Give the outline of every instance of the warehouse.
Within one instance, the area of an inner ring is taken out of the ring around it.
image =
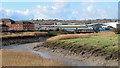
[[[112,26],[114,28],[118,28],[119,27],[119,23],[117,22],[110,22],[108,23],[104,23],[108,26]]]

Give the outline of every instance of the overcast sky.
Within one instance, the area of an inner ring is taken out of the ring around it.
[[[55,1],[49,2],[50,1],[46,2],[23,2],[25,1],[17,2],[1,2],[0,5],[1,5],[0,8],[0,18],[10,18],[14,20],[22,20],[39,19],[54,19],[71,20],[78,20],[95,19],[104,19],[102,18],[117,19],[118,17],[118,4],[117,0],[115,1],[110,0],[112,1],[111,2],[107,1],[109,2],[104,2],[104,0],[103,1],[102,3],[102,0],[99,2],[94,1],[96,0],[89,0],[89,1],[87,0],[89,2],[84,2],[85,0],[80,2],[73,1],[71,2],[63,0],[66,2],[60,2],[56,0]]]

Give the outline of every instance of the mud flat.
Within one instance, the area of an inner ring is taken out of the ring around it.
[[[6,38],[2,38],[2,46],[6,46],[14,44],[21,44],[30,43],[37,42],[41,41],[41,42],[46,40],[48,37],[44,37],[36,36],[26,36],[22,37],[12,37]]]
[[[57,61],[62,63],[64,63],[64,66],[90,66],[91,65],[84,62],[78,61],[79,60],[69,59],[70,58],[64,57],[64,56],[59,56],[51,53],[45,53],[45,52],[42,52],[42,51],[40,52],[40,51],[34,51],[34,50],[32,50],[34,46],[35,47],[37,44],[42,44],[43,42],[35,42],[35,43],[20,44],[20,45],[14,44],[9,46],[3,46],[3,49],[8,49],[8,50],[11,50],[12,49],[12,50],[15,50],[17,52],[17,51],[21,51],[24,54],[24,50],[26,52],[27,51],[27,53],[33,53],[33,54],[37,54],[39,56],[43,57],[43,58],[45,58],[45,59],[50,59],[54,61]],[[18,59],[18,60],[15,61],[19,63],[19,61],[22,61]],[[46,48],[45,49],[43,48],[44,51],[47,51]],[[11,58],[13,59],[14,56],[11,56]],[[30,63],[27,63],[27,64],[30,64]],[[27,57],[25,57],[27,59]],[[8,60],[9,58],[7,58]],[[32,60],[34,60],[34,58]],[[55,66],[54,64],[53,66]],[[57,63],[57,62],[54,62]],[[36,63],[39,64],[39,63]],[[22,56],[21,57],[22,58]],[[29,56],[29,57],[31,57]],[[13,53],[13,52],[12,53]],[[19,54],[18,54],[19,55]],[[16,55],[17,56],[17,55]],[[33,55],[34,56],[34,55]],[[7,57],[7,56],[6,56]],[[17,57],[16,57],[17,58]],[[18,57],[19,58],[19,57]],[[48,61],[49,62],[49,61]],[[35,63],[34,63],[35,64]],[[62,66],[62,65],[61,66]]]
[[[43,32],[22,32],[14,33],[10,34],[9,32],[7,33],[3,32],[0,36],[0,40],[1,42],[0,43],[2,43],[2,46],[6,46],[14,44],[22,44],[29,43],[38,42],[42,42],[46,40],[46,39],[50,37],[55,36],[54,31],[53,33]]]
[[[43,45],[39,44],[33,48],[36,52],[37,51],[48,53],[53,54],[60,56],[63,56],[68,58],[75,59],[85,62],[87,62],[94,65],[99,66],[118,66],[118,58],[119,58],[117,49],[114,50],[115,49],[113,48],[113,50],[104,50],[106,49],[104,48],[108,49],[108,46],[107,48],[105,47],[100,47],[96,46],[98,47],[92,46],[87,46],[87,44],[85,45],[78,44],[74,44],[73,45],[73,40],[71,43],[70,41],[72,40],[60,40],[56,41],[47,41],[42,44]],[[112,47],[118,48],[117,45],[113,45],[115,46],[109,46]],[[74,42],[75,43],[79,42],[77,39],[77,42]]]
[[[13,37],[3,38],[2,40],[3,46],[6,46],[14,44],[22,44],[36,42],[45,42],[42,44],[37,44],[34,48],[33,46],[33,50],[38,51],[45,53],[52,54],[54,55],[66,57],[66,58],[78,60],[89,64],[91,65],[100,66],[118,66],[118,53],[117,48],[118,50],[117,43],[119,41],[115,41],[117,40],[117,37],[115,36],[111,37],[113,36],[107,36],[109,37],[102,36],[104,37],[100,36],[90,37],[89,36],[82,39],[65,40],[51,41],[46,41],[46,40],[49,36],[48,37],[36,36],[26,36],[22,37],[18,36],[19,37]],[[90,43],[97,42],[94,44],[98,44],[102,45],[100,44],[104,41],[102,40],[100,39],[104,39],[105,40],[106,38],[106,42],[105,43],[109,43],[109,45],[111,46],[105,45],[103,43],[103,45],[99,47],[97,46],[87,44]],[[92,41],[87,41],[83,43],[78,43],[86,40],[88,40],[88,39]],[[96,38],[97,39],[100,38],[99,41],[98,39],[96,42]],[[109,49],[108,51],[106,50],[105,49],[105,48]],[[114,41],[116,43],[113,43]],[[111,43],[108,42],[113,42]],[[101,38],[99,37],[101,37],[103,38]],[[112,47],[112,51],[111,49]]]

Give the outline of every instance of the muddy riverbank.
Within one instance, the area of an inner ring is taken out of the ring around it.
[[[44,42],[49,36],[48,37],[36,36],[27,36],[19,37],[21,36],[17,37],[14,37],[2,38],[2,46],[6,46],[14,44],[23,44],[27,43],[40,42]]]
[[[4,48],[4,46],[7,47],[5,46],[9,47],[6,49],[15,49],[13,48],[17,49],[16,48],[21,50],[21,46],[22,48],[22,49],[30,51],[32,50],[32,52],[39,53],[44,56],[46,56],[47,53],[47,57],[51,56],[58,59],[63,61],[66,60],[65,62],[68,62],[66,63],[72,64],[76,66],[91,66],[89,65],[96,66],[118,66],[118,62],[117,53],[114,55],[116,56],[112,55],[113,54],[109,52],[109,54],[106,54],[106,52],[102,51],[101,52],[98,48],[95,52],[94,48],[88,48],[80,46],[76,48],[77,47],[65,47],[65,45],[69,45],[67,44],[61,44],[55,43],[45,42],[48,37],[49,39],[49,36],[46,37],[42,36],[44,37],[40,36],[26,36],[22,37],[18,36],[19,37],[12,37],[6,38],[2,38],[2,44]],[[33,44],[32,44],[34,42],[39,42],[41,43]],[[26,43],[29,45],[25,46],[24,44]],[[9,45],[13,45],[13,47],[11,46],[7,46]],[[69,44],[70,46],[74,46],[70,44]],[[23,44],[23,45],[22,47],[21,44]],[[27,46],[30,46],[30,48],[28,47]],[[106,55],[108,56],[103,56]],[[28,44],[29,42],[30,44]],[[58,48],[57,46],[58,44]],[[46,43],[43,43],[44,42]],[[33,51],[34,50],[36,51]],[[62,58],[63,57],[65,58]],[[114,59],[116,60],[113,60]]]
[[[59,44],[54,43],[50,43],[46,42],[45,43],[41,44],[43,45],[39,44],[35,47],[34,46],[33,50],[42,52],[50,54],[58,55],[59,56],[63,56],[67,58],[79,60],[79,61],[86,62],[93,65],[94,67],[94,65],[97,66],[118,66],[118,59],[114,59],[114,61],[112,57],[111,59],[111,53],[107,54],[106,53],[106,52],[101,53],[103,52],[96,54],[98,53],[89,53],[92,51],[86,51],[89,49],[83,48],[81,46],[82,50],[78,48],[79,49],[77,49],[73,47],[69,48],[65,47],[65,44],[60,44],[61,47],[59,47]],[[98,52],[97,50],[96,52]]]
[[[25,51],[23,50],[28,51],[34,53],[36,53],[45,58],[49,58],[63,62],[64,62],[70,66],[91,66],[89,65],[91,64],[87,63],[77,60],[71,59],[66,57],[57,55],[50,53],[51,54],[47,53],[38,51],[31,50],[39,44],[42,45],[42,43],[46,41],[47,38],[49,38],[49,36],[47,37],[42,37],[38,36],[40,37],[36,36],[25,36],[23,37],[13,37],[9,38],[11,37],[7,38],[3,38],[2,41],[2,46],[3,44],[2,49],[10,49],[21,50]],[[45,49],[46,51],[46,48],[43,48],[43,51]]]
[[[37,42],[33,43],[21,44],[18,45],[16,44],[8,46],[3,46],[3,50],[4,49],[12,50],[10,49],[18,50],[31,52],[41,56],[42,57],[47,59],[51,59],[56,60],[62,62],[63,62],[67,65],[64,66],[90,66],[90,64],[77,60],[68,58],[63,56],[59,56],[54,54],[42,52],[43,51],[39,52],[41,51],[36,51],[32,50],[32,48],[39,44],[42,44],[44,42]],[[44,52],[46,49],[47,48],[43,48]],[[33,58],[33,60],[34,60],[34,59]]]

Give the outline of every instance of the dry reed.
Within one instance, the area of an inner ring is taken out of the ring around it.
[[[40,56],[37,54],[36,54],[29,52],[25,51],[13,50],[2,50],[2,65],[5,66],[64,66],[65,64],[64,63],[57,60],[50,59],[44,58]]]
[[[65,35],[60,35],[53,37],[47,39],[47,41],[51,41],[60,40],[70,39],[81,38],[85,38],[91,36],[88,34],[63,34]]]
[[[15,33],[3,32],[1,36],[0,34],[0,37],[11,37],[24,36],[38,36],[48,34],[48,32],[23,32]]]
[[[112,36],[116,34],[113,32],[101,32],[99,33],[93,33],[79,34],[65,34],[52,37],[47,39],[47,41],[52,41],[59,40],[72,39],[80,38],[84,38],[92,36]]]

